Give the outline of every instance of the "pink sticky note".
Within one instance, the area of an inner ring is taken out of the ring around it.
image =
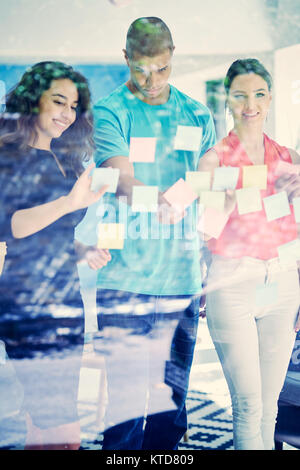
[[[134,162],[154,162],[155,160],[156,138],[152,137],[142,137],[144,138],[136,137],[130,137],[130,144],[129,161]]]
[[[189,185],[181,177],[176,183],[167,190],[164,194],[165,199],[169,202],[171,206],[184,209],[190,205],[194,201],[198,198],[198,196]]]
[[[224,229],[226,224],[228,220],[228,216],[223,212],[216,209],[212,207],[205,207],[204,211],[201,216],[197,227],[199,231],[214,238],[218,238],[221,234]]]
[[[283,175],[284,174],[291,174],[289,175],[295,174],[299,174],[299,165],[295,165],[281,160],[279,160],[277,165],[275,169],[275,175],[278,176],[278,177]]]

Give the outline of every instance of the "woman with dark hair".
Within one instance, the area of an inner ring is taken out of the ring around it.
[[[7,255],[0,283],[1,319],[8,318],[2,330],[8,356],[13,360],[18,380],[22,385],[24,396],[22,409],[26,415],[27,427],[26,448],[43,449],[49,448],[77,449],[80,441],[77,407],[77,397],[82,345],[82,315],[78,314],[75,324],[61,320],[66,314],[77,278],[75,253],[73,248],[74,227],[84,215],[83,209],[100,199],[107,186],[94,193],[91,189],[91,164],[84,171],[83,162],[89,160],[93,152],[93,126],[90,108],[90,92],[86,79],[71,67],[59,62],[47,62],[37,63],[27,70],[17,85],[7,96],[5,112],[0,116],[0,179],[1,191],[0,240],[7,243]],[[66,325],[71,333],[71,344],[62,357],[58,354],[69,340],[67,336],[59,336],[59,327]],[[0,432],[5,441],[5,427],[0,427]],[[103,250],[102,255],[105,263],[106,254]],[[16,360],[25,356],[26,360]],[[50,354],[54,350],[56,355]]]
[[[272,80],[270,75],[263,65],[255,59],[236,60],[229,69],[225,81],[228,108],[233,117],[234,127],[228,136],[211,149],[200,161],[199,171],[211,171],[213,179],[218,167],[238,167],[236,188],[225,184],[222,189],[226,191],[225,206],[219,236],[210,237],[207,233],[207,244],[212,256],[212,261],[208,271],[207,284],[206,311],[209,330],[217,351],[231,395],[233,418],[234,447],[241,450],[272,449],[274,442],[274,430],[277,413],[277,400],[283,384],[295,339],[295,331],[300,327],[300,321],[297,317],[299,305],[299,285],[296,256],[289,260],[283,257],[285,247],[299,243],[292,203],[300,183],[293,164],[299,164],[300,158],[296,152],[280,145],[266,135],[263,130],[271,101]],[[253,172],[252,180],[245,177]],[[287,176],[286,171],[296,174]]]

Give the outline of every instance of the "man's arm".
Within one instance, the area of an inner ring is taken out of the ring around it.
[[[101,164],[101,167],[107,167],[118,168],[120,171],[119,181],[116,194],[117,198],[122,196],[127,198],[127,204],[132,205],[132,196],[133,186],[144,186],[144,183],[134,177],[134,167],[133,165],[126,156],[116,156],[108,159]],[[184,211],[180,212],[176,211],[168,202],[164,197],[163,193],[159,191],[158,202],[158,218],[161,223],[176,224],[186,215]]]

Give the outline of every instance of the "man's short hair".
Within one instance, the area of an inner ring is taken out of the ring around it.
[[[164,22],[160,18],[154,17],[142,17],[135,20],[130,26],[127,34],[126,45],[127,58],[132,59],[135,54],[143,56],[152,57],[163,53],[168,49],[173,53],[174,46],[170,30]]]

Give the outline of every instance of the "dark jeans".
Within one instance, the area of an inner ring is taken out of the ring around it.
[[[99,314],[99,334],[95,342],[96,349],[101,351],[105,357],[108,392],[106,411],[106,420],[103,444],[103,450],[125,450],[154,449],[169,450],[176,449],[187,428],[187,420],[185,404],[193,355],[197,332],[200,296],[176,296],[160,297],[114,291],[115,308],[110,308],[113,314]],[[104,291],[98,291],[97,301],[101,313],[101,303],[107,303]]]

